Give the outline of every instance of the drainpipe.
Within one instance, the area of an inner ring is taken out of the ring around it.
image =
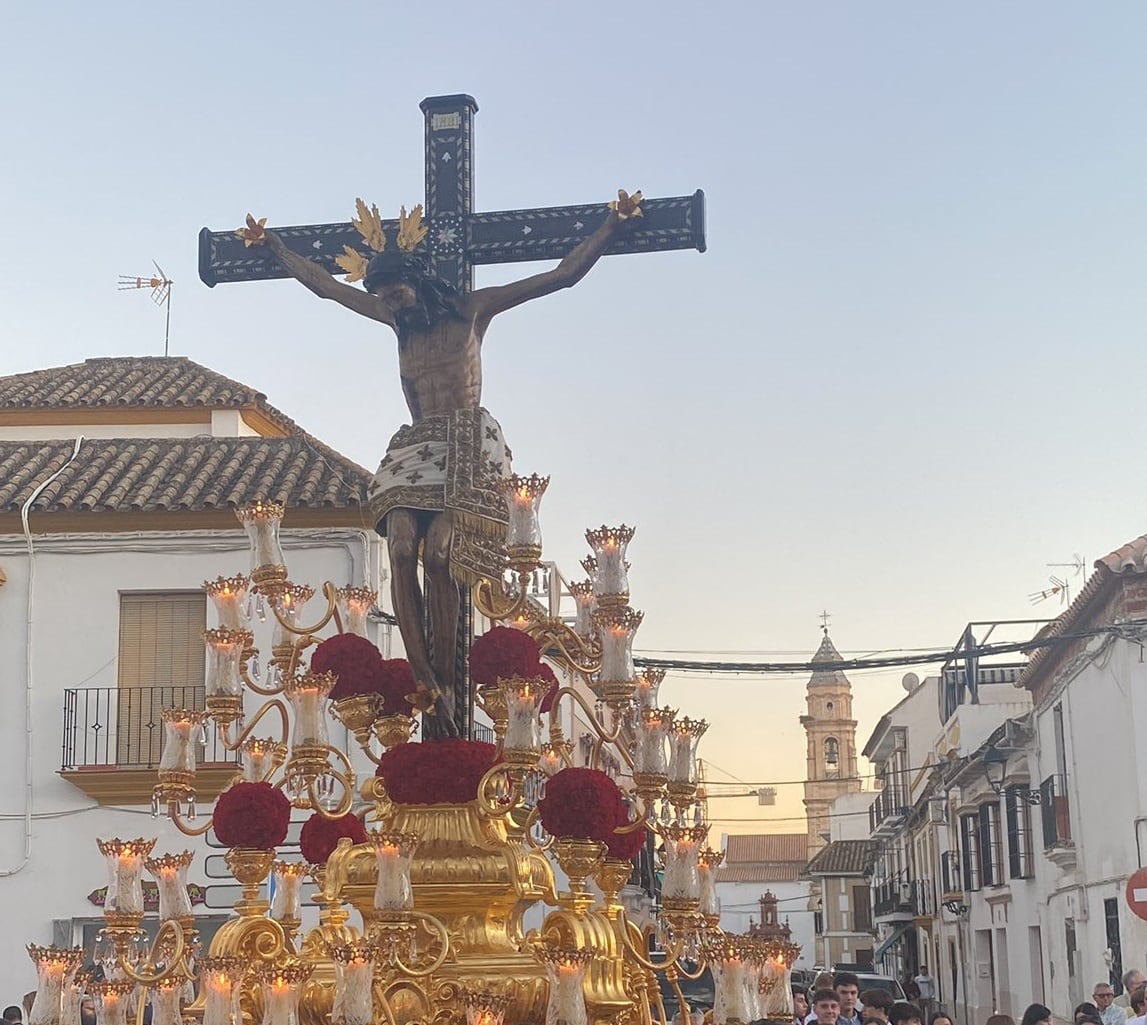
[[[33,616],[35,569],[35,551],[29,523],[29,513],[35,501],[46,488],[61,475],[77,457],[84,439],[81,434],[76,440],[72,455],[63,465],[38,485],[21,507],[21,520],[28,557],[28,568],[26,594],[25,695],[24,710],[25,756],[24,802],[24,851],[22,860],[14,868],[0,869],[0,877],[12,876],[23,870],[30,862],[32,850],[33,796]]]

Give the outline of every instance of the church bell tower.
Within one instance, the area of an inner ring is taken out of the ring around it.
[[[825,663],[827,668],[815,668],[807,685],[807,711],[800,719],[807,736],[807,773],[804,788],[804,801],[808,825],[808,854],[810,859],[827,844],[830,805],[838,796],[861,790],[857,765],[856,742],[856,722],[853,717],[851,684],[842,671],[828,667],[842,659],[830,638],[826,621],[822,639],[812,664]]]

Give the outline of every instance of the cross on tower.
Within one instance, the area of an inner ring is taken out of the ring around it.
[[[472,151],[476,101],[466,94],[426,98],[420,106],[425,118],[425,221],[430,229],[424,247],[431,274],[465,292],[471,290],[475,265],[561,259],[594,230],[608,212],[607,203],[473,213]],[[704,252],[704,193],[699,190],[690,196],[644,200],[644,217],[610,245],[607,254],[695,248]],[[233,231],[213,232],[204,227],[199,236],[199,274],[209,287],[221,282],[282,278],[288,275],[263,247],[246,247]],[[281,227],[273,229],[289,248],[317,263],[333,274],[343,273],[334,261],[346,245],[370,256],[353,224],[347,223]],[[389,236],[397,230],[397,219],[382,222]]]
[[[822,622],[822,631],[827,637],[828,631],[828,626],[830,618],[830,614],[825,610],[823,610],[819,617]]]

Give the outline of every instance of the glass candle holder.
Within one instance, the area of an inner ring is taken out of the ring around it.
[[[623,524],[619,527],[603,527],[586,531],[586,538],[596,560],[596,571],[593,575],[594,593],[599,606],[614,606],[627,604],[629,599],[628,564],[626,560],[626,550],[635,533],[634,529]]]
[[[587,640],[595,634],[595,626],[593,620],[593,613],[595,606],[593,591],[593,584],[591,580],[586,580],[569,584],[568,589],[575,602],[575,614],[574,631],[582,640]]]
[[[708,722],[685,717],[675,720],[669,735],[670,753],[669,775],[672,782],[684,784],[696,784],[698,780],[696,758],[699,741],[708,728]]]
[[[541,555],[542,539],[538,514],[540,503],[549,483],[549,478],[532,475],[528,477],[515,474],[501,482],[501,489],[506,503],[509,519],[506,538],[506,544],[512,559],[516,554],[531,555],[535,561]]]
[[[285,512],[285,506],[278,502],[260,500],[236,508],[236,516],[242,524],[247,535],[250,548],[252,575],[256,574],[258,570],[286,567],[280,540],[280,525]]]
[[[499,681],[505,696],[508,720],[503,746],[507,750],[541,752],[541,722],[539,709],[551,686],[547,681],[515,678]]]
[[[699,861],[701,847],[707,835],[707,827],[694,827],[671,825],[662,828],[661,833],[665,843],[665,865],[662,889],[662,899],[677,901],[700,901],[700,884]]]
[[[183,1025],[182,1014],[182,1003],[188,980],[186,976],[177,973],[158,982],[151,991],[152,1025]]]
[[[249,583],[247,576],[237,575],[233,577],[219,577],[212,581],[205,581],[203,587],[215,609],[218,626],[225,629],[238,631],[247,628],[245,604],[247,599]]]
[[[717,885],[717,872],[724,859],[724,852],[711,850],[707,848],[701,851],[699,860],[700,898],[699,912],[715,923],[720,918],[721,906]]]
[[[29,1016],[29,1025],[61,1025],[64,1002],[69,985],[82,963],[84,955],[82,950],[29,945],[28,952],[36,967],[37,979],[36,995]]]
[[[293,748],[316,746],[325,748],[329,741],[325,704],[336,681],[334,674],[329,672],[318,674],[308,672],[284,681],[283,692],[291,705],[294,717],[291,739]]]
[[[240,747],[243,780],[249,782],[264,781],[282,761],[284,754],[282,744],[274,739],[250,737]]]
[[[161,921],[172,919],[186,919],[194,914],[187,888],[187,878],[188,870],[194,858],[193,852],[185,851],[178,854],[171,854],[146,859],[145,864],[148,871],[156,881],[159,895],[159,917]]]
[[[374,969],[378,951],[373,945],[366,943],[353,943],[330,950],[336,972],[334,1004],[331,1017],[332,1021],[344,1025],[370,1025],[375,1020],[372,990]]]
[[[489,991],[478,991],[470,989],[462,989],[461,996],[466,1015],[466,1025],[503,1025],[505,1014],[511,1001],[508,996],[493,993]]]
[[[761,972],[762,990],[762,1013],[770,1017],[783,1018],[791,1018],[794,1012],[792,994],[791,971],[783,955],[775,955],[764,961]]]
[[[643,619],[643,613],[627,606],[599,608],[593,615],[601,642],[602,656],[600,679],[604,682],[633,682],[637,676],[632,655],[632,646],[635,634]]]
[[[272,648],[292,647],[299,636],[286,627],[296,627],[300,619],[304,608],[314,595],[314,588],[305,584],[293,584],[283,587],[279,593],[272,639]]]
[[[242,964],[237,957],[207,957],[199,960],[200,985],[204,1000],[203,1025],[234,1025],[242,1020],[240,1012],[240,988],[237,983],[242,971]]]
[[[638,708],[657,708],[659,688],[665,676],[666,670],[659,668],[644,668],[637,677],[634,699]]]
[[[563,752],[563,746],[568,742],[551,743],[543,743],[539,756],[538,767],[547,777],[552,776],[564,767]]]
[[[745,966],[736,947],[731,945],[719,948],[711,957],[710,965],[714,979],[714,1022],[723,1025],[746,1025],[751,1021],[746,1003]]]
[[[263,1025],[299,1025],[299,1003],[302,987],[313,971],[314,965],[291,959],[282,963],[266,966],[259,974],[264,1002]]]
[[[86,997],[87,980],[86,975],[82,976],[79,967],[66,975],[62,993],[62,1004],[60,1018],[60,1025],[82,1025],[81,1003]]]
[[[365,587],[347,586],[336,589],[336,606],[343,632],[367,638],[367,618],[370,611],[377,603],[378,591]]]
[[[243,650],[253,641],[253,636],[249,631],[218,628],[204,631],[203,637],[207,645],[208,662],[205,683],[205,693],[207,697],[222,696],[237,697],[242,695],[243,685],[240,673],[240,663]]]
[[[672,709],[642,708],[638,714],[634,752],[634,773],[665,776],[667,772],[666,742],[674,722],[676,712]]]
[[[274,881],[274,895],[271,902],[270,916],[281,923],[285,921],[296,923],[301,919],[301,887],[309,871],[309,865],[299,862],[286,862],[278,860],[272,863],[271,874]]]
[[[588,1025],[588,1017],[583,988],[585,975],[592,957],[591,951],[548,947],[539,955],[543,961],[549,982],[549,994],[546,1013],[546,1025]]]
[[[411,861],[418,843],[417,834],[372,831],[369,835],[375,850],[378,875],[374,898],[375,910],[390,912],[410,911],[413,907],[413,892],[410,877]]]
[[[161,711],[161,720],[163,725],[164,741],[159,764],[159,771],[184,773],[193,775],[196,771],[196,746],[202,742],[205,713],[200,710],[193,710],[168,708]]]
[[[116,838],[106,841],[96,839],[97,847],[106,860],[109,880],[103,913],[142,914],[144,910],[142,879],[145,859],[150,855],[157,840],[139,838],[127,841]]]
[[[136,984],[128,980],[106,980],[101,982],[91,984],[90,990],[96,1001],[97,1019],[100,1025],[127,1025],[129,1006]]]

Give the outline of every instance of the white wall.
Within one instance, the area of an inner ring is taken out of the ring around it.
[[[22,537],[0,539],[0,566],[8,578],[0,593],[0,665],[5,666],[0,700],[0,773],[7,783],[0,795],[0,899],[8,926],[0,932],[0,990],[16,997],[34,987],[34,973],[23,947],[27,942],[52,943],[52,919],[97,918],[100,911],[84,898],[106,883],[103,863],[94,843],[95,836],[159,836],[157,851],[197,850],[190,881],[203,883],[204,841],[185,838],[165,820],[153,820],[147,807],[119,811],[101,807],[60,777],[63,693],[66,688],[116,686],[119,591],[198,589],[204,580],[248,570],[246,541],[238,529],[228,533],[105,535],[36,538],[35,577],[32,604],[31,737],[33,817],[30,861],[21,869],[24,852],[25,702],[29,564]],[[352,530],[286,531],[285,544],[292,579],[319,585],[328,577],[337,584],[378,582],[379,539]],[[255,624],[258,644],[269,651],[270,624]],[[323,602],[317,597],[307,609],[317,611]]]
[[[258,436],[258,432],[246,424],[239,410],[218,409],[209,411],[203,410],[202,422],[165,422],[116,423],[17,425],[0,427],[0,440],[32,441],[70,439],[81,435],[86,438],[183,438],[195,436],[234,437]],[[189,416],[194,415],[194,411],[189,411]]]
[[[797,962],[798,967],[810,967],[814,962],[814,917],[809,905],[810,882],[806,881],[762,883],[717,883],[717,891],[722,904],[721,928],[728,932],[747,933],[751,920],[759,925],[761,921],[759,899],[767,889],[777,896],[778,919],[782,924],[787,920],[792,932],[792,942],[802,945],[802,953]]]

